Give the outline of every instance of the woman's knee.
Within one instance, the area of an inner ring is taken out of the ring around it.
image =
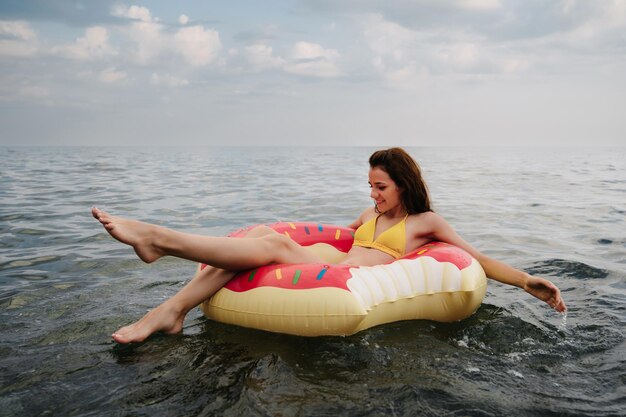
[[[278,234],[275,230],[265,225],[259,225],[252,228],[246,233],[245,237],[260,237],[274,234]]]
[[[261,238],[270,243],[275,250],[287,250],[291,249],[293,245],[297,245],[294,241],[285,235],[277,233],[272,234],[267,234]]]
[[[267,246],[266,250],[268,254],[271,254],[272,262],[281,263],[292,256],[290,256],[296,248],[294,246],[298,244],[296,243],[288,237],[282,234],[276,233],[265,235],[261,237],[261,238]]]

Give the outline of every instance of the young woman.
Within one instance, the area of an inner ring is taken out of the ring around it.
[[[548,280],[530,275],[484,255],[460,237],[442,217],[431,210],[428,190],[415,161],[400,147],[375,152],[370,158],[369,182],[375,206],[366,209],[349,227],[355,230],[355,241],[349,252],[339,258],[342,265],[369,266],[387,263],[431,241],[443,241],[457,246],[465,250],[480,262],[488,277],[503,283],[516,286],[543,301],[559,312],[564,312],[566,307],[558,288]],[[274,263],[328,263],[308,248],[301,246],[286,236],[264,226],[253,227],[244,238],[202,236],[183,233],[159,226],[111,216],[103,211],[93,207],[92,214],[114,238],[133,247],[138,256],[145,262],[152,262],[163,256],[174,256],[211,265],[197,273],[191,281],[175,295],[134,323],[120,329],[111,336],[118,343],[140,342],[157,331],[173,334],[181,331],[186,313],[213,295],[239,271]]]

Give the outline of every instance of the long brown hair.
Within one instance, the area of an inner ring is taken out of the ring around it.
[[[379,168],[386,172],[398,187],[401,191],[401,200],[408,214],[414,214],[432,211],[428,189],[421,173],[419,166],[411,156],[401,148],[396,147],[388,149],[376,151],[369,157],[369,163],[371,168]]]

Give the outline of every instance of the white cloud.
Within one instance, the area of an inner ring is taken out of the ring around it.
[[[397,61],[403,60],[406,56],[406,52],[413,48],[418,40],[418,34],[414,31],[406,28],[394,22],[385,20],[381,15],[375,14],[365,16],[361,23],[364,29],[363,33],[371,50],[378,55],[383,55],[391,57]]]
[[[302,60],[324,58],[324,59],[328,58],[330,59],[334,58],[338,56],[337,50],[325,50],[321,45],[312,43],[306,42],[301,41],[296,43],[293,48],[291,56],[293,59]]]
[[[575,22],[571,28],[553,33],[543,39],[544,44],[565,45],[573,49],[592,53],[614,48],[622,50],[626,37],[626,0],[617,0],[587,3],[575,0],[569,0],[561,3],[561,7],[557,10],[560,14],[561,19]]]
[[[164,25],[160,23],[158,18],[153,17],[149,9],[137,6],[116,6],[111,10],[113,15],[134,20],[127,28],[121,29],[128,37],[134,45],[133,59],[141,65],[149,65],[156,64],[160,60],[171,58],[172,54],[182,56],[185,63],[195,67],[201,67],[213,63],[220,52],[221,46],[218,32],[211,29],[207,29],[200,25],[182,28],[174,32],[168,30]],[[183,14],[179,16],[179,24],[186,25],[189,21],[189,17]]]
[[[205,66],[212,62],[218,55],[221,49],[221,44],[218,32],[210,29],[205,29],[201,26],[193,26],[180,29],[174,36],[174,43],[176,51],[181,54],[187,63],[193,66]]]
[[[127,80],[127,74],[122,71],[118,71],[113,67],[103,70],[99,75],[99,81],[106,83],[114,83]]]
[[[36,35],[34,31],[27,22],[21,21],[0,21],[0,34],[3,37],[11,37],[16,39],[28,41],[29,40],[36,40]]]
[[[472,10],[491,10],[500,8],[502,5],[500,0],[458,0],[457,4],[462,8]]]
[[[513,74],[527,70],[531,65],[530,58],[515,52],[514,48],[492,42],[483,35],[451,29],[445,30],[430,29],[418,30],[409,29],[395,22],[388,21],[378,14],[371,14],[362,18],[361,23],[367,44],[374,54],[373,65],[375,69],[386,83],[394,88],[407,89],[420,88],[429,78],[442,77],[457,79],[483,79],[487,77],[496,77]]]
[[[320,45],[315,43],[301,41],[294,44],[286,57],[275,55],[272,46],[265,43],[257,43],[247,46],[241,50],[231,48],[227,53],[234,59],[231,63],[232,68],[238,72],[256,72],[270,70],[278,70],[288,73],[307,76],[325,78],[341,76],[338,66],[340,55],[336,49],[326,49]]]
[[[133,60],[142,65],[148,65],[153,63],[161,54],[167,46],[167,37],[163,32],[163,25],[158,22],[158,19],[153,18],[151,12],[146,7],[117,5],[113,7],[111,14],[115,16],[129,19],[133,21],[128,28],[122,29],[123,34],[124,32],[134,45],[134,49],[132,53]]]
[[[158,73],[153,73],[151,77],[151,83],[154,85],[164,86],[171,87],[183,87],[188,85],[189,81],[185,79],[169,75],[170,74],[160,75],[156,74]]]
[[[244,56],[248,62],[252,67],[253,71],[260,71],[269,69],[280,68],[285,64],[285,60],[283,58],[273,55],[273,50],[271,46],[264,44],[254,44],[244,48],[243,53]]]
[[[109,57],[118,53],[108,42],[108,33],[106,29],[99,26],[87,28],[84,36],[77,39],[74,44],[67,45],[56,47],[52,49],[53,54],[58,54],[70,59],[83,60],[91,60]]]
[[[289,62],[283,67],[285,71],[294,74],[321,77],[335,77],[341,75],[337,65],[340,55],[337,50],[324,48],[318,44],[301,41],[296,43],[293,47],[289,58]]]
[[[162,25],[158,23],[150,21],[136,21],[131,24],[129,28],[125,30],[127,35],[134,44],[135,48],[133,55],[136,62],[146,65],[152,63],[161,53],[166,45],[166,41],[165,37],[162,33]]]
[[[142,21],[145,22],[152,22],[153,20],[151,13],[147,8],[135,5],[128,7],[124,5],[117,5],[112,8],[111,15],[119,17],[124,17],[129,19]]]
[[[53,103],[51,98],[52,96],[50,89],[44,85],[45,81],[39,80],[36,81],[24,79],[19,80],[15,77],[10,80],[0,80],[0,102],[11,102],[16,101],[40,104],[45,105],[50,105]]]
[[[428,74],[424,59],[419,55],[423,54],[419,34],[396,23],[385,20],[382,16],[373,14],[365,17],[362,21],[363,33],[369,47],[374,54],[372,64],[385,83],[393,88],[406,89],[412,89],[420,87]]]
[[[38,42],[37,35],[27,22],[19,21],[0,21],[0,56],[28,57],[33,56],[38,52]]]
[[[429,75],[430,75],[426,67],[419,66],[414,63],[410,63],[402,67],[390,69],[384,73],[384,81],[390,86],[399,89],[409,89],[409,90],[422,88],[428,81]]]

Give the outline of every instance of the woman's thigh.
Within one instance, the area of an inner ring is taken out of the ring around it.
[[[272,251],[273,255],[273,263],[282,263],[286,264],[303,263],[323,263],[324,261],[320,256],[309,248],[302,246],[285,235],[276,233],[274,234],[270,234],[260,237],[268,246],[268,250]]]
[[[245,238],[258,238],[261,244],[266,245],[266,251],[273,253],[273,263],[328,263],[325,255],[311,246],[308,247],[302,246],[288,237],[264,225],[260,225],[251,229],[246,233]]]
[[[329,264],[340,264],[344,260],[347,255],[347,253],[341,251],[329,244],[325,243],[317,243],[310,246],[303,247],[307,250],[311,251],[321,259],[324,263]]]
[[[254,227],[247,231],[244,237],[249,237],[249,238],[266,236],[269,235],[278,234],[275,230],[267,226],[263,225],[259,225]]]

